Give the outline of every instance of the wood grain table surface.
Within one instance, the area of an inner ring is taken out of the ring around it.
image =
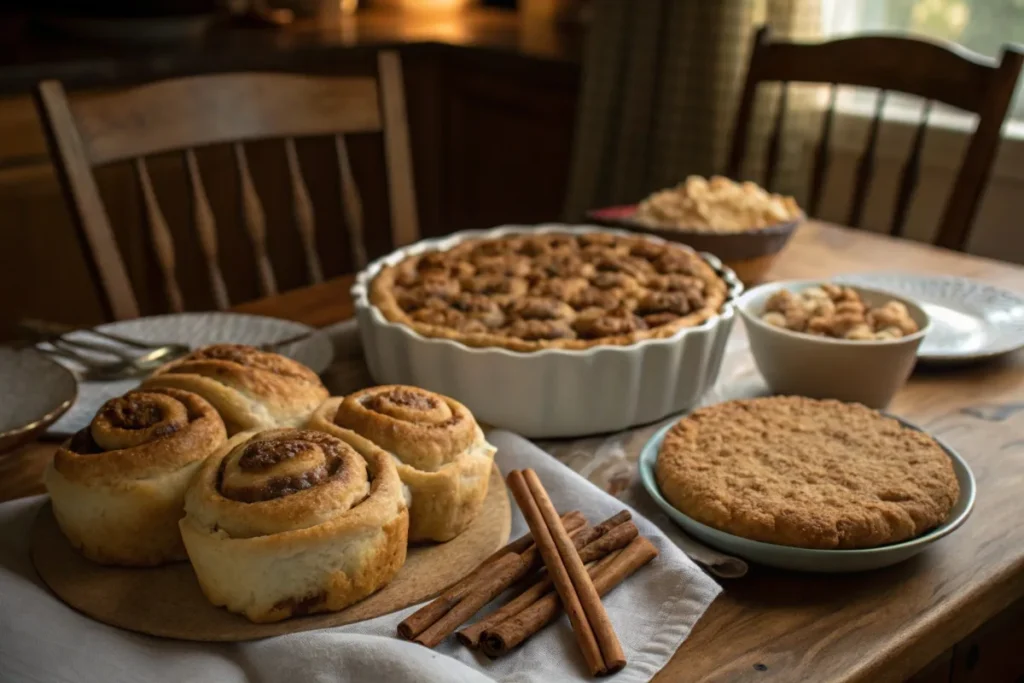
[[[976,510],[964,527],[923,554],[895,567],[859,575],[805,575],[754,567],[748,577],[724,583],[725,590],[659,676],[657,681],[897,681],[912,675],[1024,595],[1024,354],[1020,352],[990,363],[938,370],[918,370],[889,409],[937,435],[965,457],[979,480]],[[886,270],[966,276],[1024,293],[1024,268],[811,221],[801,228],[770,271],[770,279],[824,278],[843,273]],[[237,310],[324,325],[353,316],[348,276],[318,285],[240,306]],[[41,474],[54,445],[37,442],[0,458],[0,501],[42,492]]]

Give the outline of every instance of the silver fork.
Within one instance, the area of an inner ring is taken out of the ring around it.
[[[136,351],[129,351],[122,347],[98,343],[82,338],[71,338],[63,336],[47,340],[51,345],[68,347],[93,351],[113,356],[124,361],[133,361],[145,358],[166,362],[184,356],[191,350],[187,345],[174,343],[160,344],[147,344],[137,343],[134,347]],[[138,350],[146,351],[140,355]]]
[[[80,374],[83,379],[107,380],[133,377],[147,374],[159,366],[183,356],[192,350],[184,344],[170,343],[161,344],[145,342],[93,329],[83,329],[89,333],[128,346],[147,351],[142,354],[136,354],[113,346],[96,343],[80,337],[70,338],[64,335],[80,328],[37,320],[21,321],[22,327],[50,344],[51,348],[39,347],[42,352],[72,360],[86,368]],[[271,351],[307,338],[313,332],[308,331],[277,341],[264,344],[258,348]],[[116,357],[116,361],[102,361],[90,356],[82,354],[80,350],[99,352]]]
[[[140,355],[124,356],[115,361],[100,361],[93,357],[85,355],[76,350],[76,344],[59,339],[50,340],[50,347],[38,347],[41,352],[71,360],[81,365],[85,370],[79,373],[83,380],[108,380],[134,377],[147,374],[161,365],[184,355],[174,346],[157,347]],[[80,348],[92,348],[96,345],[77,345]],[[111,352],[107,347],[102,351]]]

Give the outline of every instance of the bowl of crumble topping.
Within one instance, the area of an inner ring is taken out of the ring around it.
[[[916,362],[918,348],[931,326],[929,316],[917,303],[880,290],[816,281],[785,281],[760,286],[750,290],[737,300],[737,307],[744,322],[755,363],[773,392],[861,403],[873,408],[884,408],[910,375]]]
[[[416,385],[458,399],[488,425],[510,429],[528,437],[565,437],[610,432],[653,421],[694,406],[716,380],[734,317],[733,302],[743,288],[733,272],[711,255],[653,237],[595,227],[549,224],[537,226],[503,226],[492,230],[463,232],[402,247],[360,272],[352,291],[364,352],[371,376],[380,383]]]
[[[683,243],[697,250],[713,253],[734,270],[746,285],[759,283],[805,217],[793,197],[768,192],[752,182],[736,182],[720,175],[707,179],[700,176],[691,176],[676,186],[654,192],[637,204],[603,208],[588,212],[587,217],[596,223],[659,236],[664,239]]]

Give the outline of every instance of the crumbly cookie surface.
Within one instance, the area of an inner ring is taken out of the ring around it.
[[[698,254],[683,245],[660,242],[643,237],[596,232],[584,234],[562,233],[526,233],[511,236],[466,240],[446,251],[429,251],[409,257],[395,265],[383,268],[370,285],[370,300],[388,320],[405,324],[425,336],[453,339],[475,347],[497,346],[527,353],[548,348],[582,349],[597,345],[626,345],[648,338],[669,336],[686,327],[698,325],[717,313],[728,294],[726,284]]]
[[[656,479],[665,498],[683,513],[711,527],[749,539],[790,546],[825,549],[869,548],[913,538],[943,523],[959,496],[959,487],[948,455],[931,437],[861,405],[799,397],[772,397],[732,401],[701,409],[682,419],[666,435],[656,461]]]

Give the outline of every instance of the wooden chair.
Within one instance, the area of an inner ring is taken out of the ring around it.
[[[69,102],[61,83],[47,80],[38,87],[37,101],[64,194],[110,315],[115,319],[138,317],[139,306],[95,179],[95,168],[125,160],[132,164],[145,209],[145,217],[170,310],[183,311],[173,236],[159,204],[146,157],[179,150],[183,156],[194,224],[217,307],[225,308],[231,305],[218,257],[218,231],[195,151],[206,145],[231,143],[243,223],[255,255],[261,292],[265,297],[279,291],[267,247],[266,217],[247,160],[244,142],[283,139],[294,218],[311,282],[324,280],[317,248],[314,209],[299,162],[295,138],[329,135],[334,137],[340,181],[342,208],[356,268],[366,264],[361,196],[354,180],[344,134],[380,131],[383,135],[393,245],[413,242],[419,237],[401,68],[397,52],[382,52],[378,59],[379,81],[372,78],[317,77],[278,73],[232,73],[166,80],[122,91],[85,97]]]
[[[791,82],[830,83],[829,106],[823,117],[812,170],[808,213],[816,214],[829,158],[829,146],[838,85],[879,88],[879,96],[864,150],[857,164],[849,224],[859,228],[873,165],[883,107],[887,91],[896,91],[924,98],[925,104],[900,181],[890,234],[902,235],[910,201],[918,180],[921,150],[933,100],[977,114],[979,118],[945,208],[936,243],[949,248],[963,250],[1000,141],[1001,128],[1024,60],[1024,55],[1018,47],[1004,47],[999,63],[952,44],[947,45],[894,36],[862,36],[813,44],[774,42],[766,25],[756,31],[744,88],[739,102],[727,172],[737,178],[745,156],[749,126],[757,86],[763,82],[782,82],[782,87],[778,110],[767,146],[764,185],[771,188],[778,160],[788,86]]]

